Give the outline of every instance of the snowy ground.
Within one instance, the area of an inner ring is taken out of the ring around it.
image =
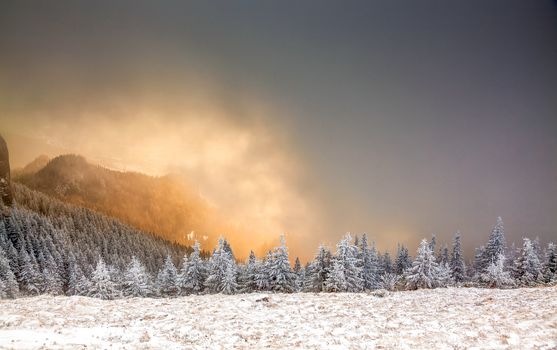
[[[62,348],[67,349],[98,348],[153,349],[219,349],[223,348],[254,349],[272,348],[295,349],[374,349],[378,348],[467,349],[471,348],[504,349],[557,349],[557,287],[545,288],[506,290],[468,289],[446,289],[399,292],[380,297],[369,294],[297,294],[289,295],[267,294],[192,296],[173,299],[131,299],[104,301],[82,297],[39,297],[0,301],[0,349]]]

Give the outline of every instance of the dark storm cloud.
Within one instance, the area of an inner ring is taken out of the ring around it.
[[[504,217],[511,239],[518,241],[523,234],[556,240],[557,234],[557,49],[557,9],[555,2],[510,0],[478,1],[282,1],[162,2],[140,1],[98,2],[4,2],[0,14],[0,103],[2,123],[17,125],[25,120],[73,120],[84,110],[118,118],[118,111],[138,102],[170,111],[161,117],[173,122],[182,118],[174,113],[186,100],[188,106],[215,104],[228,112],[229,123],[251,126],[254,116],[249,111],[250,100],[265,101],[272,109],[273,126],[289,134],[288,140],[310,169],[309,176],[323,189],[315,192],[329,218],[314,240],[335,240],[344,231],[369,231],[386,249],[388,240],[400,239],[415,245],[418,239],[435,231],[445,241],[459,228],[469,248],[484,239],[498,214]]]

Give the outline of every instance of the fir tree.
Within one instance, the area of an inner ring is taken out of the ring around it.
[[[301,265],[300,261],[298,257],[296,257],[294,266],[293,271],[296,277],[296,291],[300,291],[302,289],[303,283],[303,276],[304,272],[301,266]]]
[[[365,290],[377,289],[379,287],[378,283],[379,279],[378,269],[379,271],[377,255],[375,249],[369,249],[368,244],[367,236],[364,232],[360,241],[360,256],[362,271],[363,285]]]
[[[235,261],[231,258],[226,260],[226,264],[227,264],[223,281],[222,282],[222,293],[226,294],[231,295],[236,293],[238,289],[237,278],[237,267]]]
[[[291,269],[289,261],[288,252],[286,245],[284,236],[281,236],[281,243],[279,247],[276,247],[273,251],[271,263],[268,270],[270,289],[275,292],[290,293],[297,291],[297,276]]]
[[[425,288],[435,288],[438,284],[438,267],[433,253],[431,249],[431,245],[424,239],[419,246],[416,257],[411,267],[405,275],[408,287],[412,289]]]
[[[488,287],[493,288],[502,288],[508,286],[512,286],[514,282],[510,276],[509,272],[505,271],[505,257],[503,254],[499,254],[498,258],[494,261],[492,261],[484,273],[483,273],[481,278],[483,283],[485,283]]]
[[[256,266],[255,283],[258,291],[264,291],[269,290],[270,286],[270,269],[273,262],[272,259],[272,253],[273,252],[269,251],[266,256],[261,263],[257,264]]]
[[[153,290],[150,278],[145,268],[142,264],[137,257],[133,256],[124,274],[122,281],[122,291],[124,296],[129,297],[146,297],[152,295]]]
[[[21,291],[28,295],[36,295],[40,294],[43,289],[43,281],[42,274],[38,270],[36,266],[32,261],[26,250],[24,249],[20,249],[19,256],[19,263],[20,267],[19,282]]]
[[[460,232],[457,231],[454,238],[450,263],[451,276],[453,280],[457,283],[461,283],[466,280],[466,276],[464,259],[462,251],[461,243],[461,239]]]
[[[320,245],[316,256],[312,262],[308,266],[305,277],[304,286],[304,290],[310,292],[321,292],[325,290],[325,283],[328,277],[331,266],[331,261],[332,257],[330,252],[327,248],[322,245]]]
[[[110,278],[109,271],[102,258],[99,257],[96,267],[92,274],[89,288],[88,292],[88,296],[102,299],[106,300],[110,300],[118,297],[119,293],[114,283]]]
[[[19,287],[15,276],[10,266],[7,258],[3,248],[0,246],[0,280],[3,284],[4,295],[6,295],[2,297],[14,298],[18,296],[19,292]]]
[[[58,295],[63,294],[63,281],[59,273],[57,265],[52,255],[47,252],[45,259],[45,266],[43,270],[44,292],[48,294],[54,295]]]
[[[175,296],[178,294],[177,279],[177,270],[169,254],[167,256],[163,265],[157,276],[157,280],[156,285],[159,292],[161,296]]]
[[[240,282],[241,286],[241,292],[245,293],[249,293],[253,292],[257,290],[256,276],[259,262],[258,262],[256,257],[253,251],[250,251],[249,256],[241,272],[241,277],[239,277]]]
[[[347,292],[358,292],[363,290],[364,286],[362,276],[362,269],[357,264],[357,249],[351,242],[351,237],[348,233],[337,245],[337,251],[333,263],[331,273],[326,281],[326,286],[328,291]]]
[[[548,244],[545,254],[544,273],[544,280],[547,284],[557,279],[557,254],[556,245],[552,242]]]
[[[408,249],[404,246],[402,245],[398,247],[397,251],[397,255],[395,263],[395,273],[398,275],[403,275],[406,270],[411,267],[412,264],[410,259]]]
[[[72,253],[69,258],[68,269],[68,284],[67,295],[86,295],[88,291],[90,285],[89,281],[85,276],[83,272],[74,255]]]
[[[530,286],[539,283],[543,280],[542,270],[542,266],[531,242],[529,238],[523,238],[523,247],[520,255],[515,262],[515,270],[517,274],[517,278],[522,285]]]
[[[490,235],[489,240],[483,251],[483,252],[479,260],[479,266],[477,266],[477,270],[481,273],[485,271],[492,261],[497,261],[500,254],[505,254],[506,246],[504,232],[504,227],[503,222],[501,217],[498,217],[496,224],[493,229]]]
[[[198,294],[202,292],[204,288],[204,283],[207,277],[205,265],[200,256],[200,244],[196,241],[193,247],[193,252],[190,254],[189,259],[184,258],[184,263],[178,277],[178,284],[183,294],[191,294],[193,293]]]

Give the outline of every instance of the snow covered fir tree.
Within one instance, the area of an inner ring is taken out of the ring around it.
[[[192,248],[175,244],[133,228],[117,220],[83,208],[64,203],[16,183],[13,184],[15,204],[0,222],[0,298],[12,298],[42,294],[63,295],[79,295],[105,299],[136,297],[175,297],[184,295],[217,293],[230,294],[258,292],[292,293],[297,292],[364,292],[377,289],[404,290],[427,288],[476,286],[490,288],[530,287],[557,282],[557,255],[555,243],[549,243],[544,249],[539,241],[525,238],[519,248],[507,248],[503,220],[498,217],[484,247],[477,248],[474,262],[466,264],[462,243],[464,236],[457,232],[450,247],[439,243],[435,235],[429,240],[422,240],[413,259],[406,246],[398,244],[393,260],[388,252],[379,252],[366,234],[353,237],[349,233],[339,241],[334,252],[323,245],[318,248],[314,257],[304,265],[295,257],[290,257],[285,236],[280,237],[280,244],[259,259],[252,251],[244,263],[238,261],[229,242],[222,237],[210,255],[196,241]]]

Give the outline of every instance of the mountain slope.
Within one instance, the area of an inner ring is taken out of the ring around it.
[[[43,265],[50,255],[54,257],[58,268],[62,269],[61,276],[65,276],[64,270],[70,256],[75,257],[85,273],[90,274],[99,257],[116,268],[123,269],[133,256],[137,256],[151,272],[157,271],[168,253],[177,264],[189,248],[173,243],[126,225],[113,218],[57,200],[19,184],[15,183],[14,188],[16,206],[11,211],[11,216],[0,221],[0,246],[7,255],[11,264],[22,265],[21,256],[23,250],[29,255],[32,262],[37,264],[38,271],[45,271]],[[12,271],[21,271],[17,266]],[[17,278],[24,278],[17,273]]]
[[[15,180],[31,188],[69,203],[88,208],[119,219],[140,229],[152,232],[168,240],[184,243],[190,243],[186,236],[193,231],[203,235],[214,229],[215,218],[209,205],[177,178],[171,176],[153,177],[138,173],[114,171],[88,163],[85,158],[75,155],[65,155],[54,158],[38,171],[17,176]]]

